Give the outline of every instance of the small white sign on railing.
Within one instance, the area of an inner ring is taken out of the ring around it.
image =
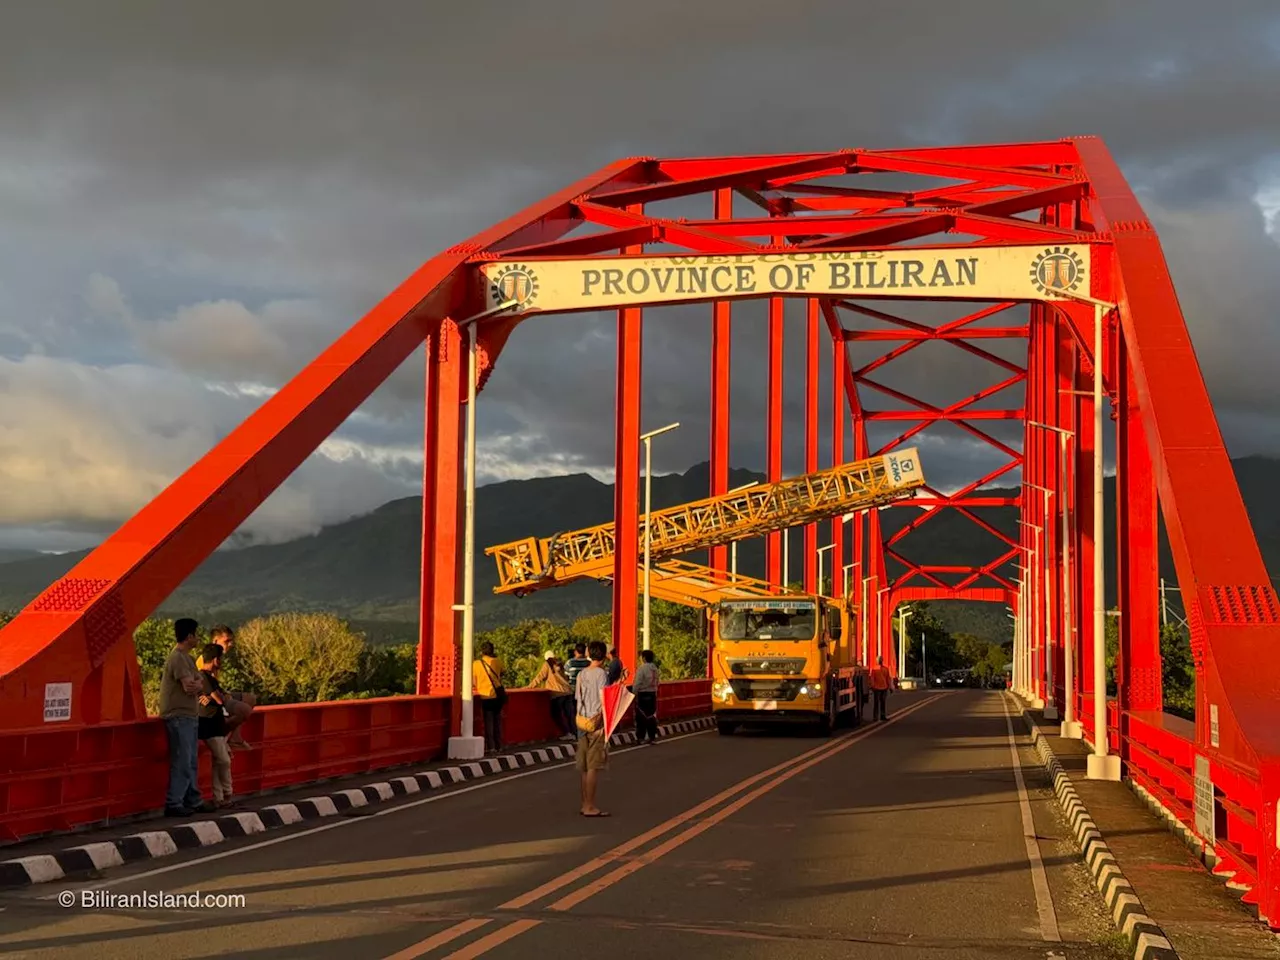
[[[1196,830],[1211,848],[1216,844],[1214,791],[1209,760],[1204,756],[1196,755],[1195,760],[1194,795]]]
[[[45,723],[52,722],[69,721],[71,717],[71,701],[73,684],[69,682],[45,683],[44,710],[43,718]]]

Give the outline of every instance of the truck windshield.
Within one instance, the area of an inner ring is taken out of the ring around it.
[[[755,608],[746,606],[740,607],[722,607],[719,616],[719,634],[723,640],[812,640],[816,635],[816,604],[781,607]]]

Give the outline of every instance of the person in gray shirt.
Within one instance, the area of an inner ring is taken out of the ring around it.
[[[659,678],[658,669],[654,661],[654,654],[652,650],[643,650],[640,654],[642,662],[638,668],[631,688],[635,696],[635,718],[637,743],[652,745],[657,741],[658,725],[656,716]]]
[[[610,815],[596,806],[595,799],[599,771],[607,768],[608,752],[608,737],[604,726],[603,707],[603,691],[608,682],[603,663],[606,651],[604,643],[594,640],[587,648],[591,663],[577,675],[575,695],[579,735],[576,753],[576,765],[581,775],[581,800],[580,815],[587,817],[604,817]]]

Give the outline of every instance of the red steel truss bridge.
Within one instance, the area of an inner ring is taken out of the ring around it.
[[[789,387],[804,397],[804,473],[816,472],[823,447],[833,464],[872,457],[918,441],[935,477],[941,446],[923,447],[928,431],[945,425],[993,462],[953,488],[934,482],[905,504],[821,524],[839,564],[857,563],[875,650],[892,658],[891,617],[901,602],[972,599],[1011,606],[1027,643],[1019,681],[1029,697],[1077,715],[1090,742],[1103,738],[1131,778],[1216,852],[1220,867],[1272,923],[1280,923],[1280,629],[1277,602],[1236,483],[1156,232],[1103,142],[1085,137],[1035,143],[617,161],[427,261],[245,421],[0,631],[0,827],[12,837],[155,807],[163,781],[163,731],[145,712],[131,632],[425,340],[427,374],[418,697],[265,709],[263,746],[278,745],[272,763],[249,779],[261,788],[434,755],[456,722],[459,548],[468,352],[462,321],[478,316],[478,390],[497,374],[512,331],[546,313],[608,311],[617,313],[613,629],[624,660],[634,661],[637,612],[642,341],[646,310],[705,303],[710,345],[710,497],[728,492],[733,320],[760,300],[767,319],[766,479],[783,480],[784,330],[804,340],[804,376]],[[1096,630],[1094,449],[1115,442],[1115,605],[1121,610],[1114,696],[1107,704],[1107,730],[1096,729],[1092,672]],[[1156,547],[1163,516],[1190,629],[1197,687],[1194,725],[1162,713]],[[900,385],[888,374],[921,349],[948,349],[990,372],[983,388],[941,401]],[[915,560],[907,545],[914,531],[943,520],[965,522],[995,548],[983,563]],[[814,590],[819,523],[803,527],[803,579]],[[766,535],[766,581],[781,583],[781,533]],[[1022,522],[1013,533],[988,517],[993,507],[1016,508]],[[1110,415],[1096,429],[1095,371]],[[835,402],[819,404],[823,353]],[[783,322],[788,299],[804,314],[801,326]],[[727,569],[727,549],[710,549],[709,567]],[[930,300],[931,321],[910,312]]]

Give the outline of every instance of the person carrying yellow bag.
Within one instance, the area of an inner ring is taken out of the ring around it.
[[[591,664],[579,673],[576,680],[576,722],[578,733],[576,764],[581,776],[581,803],[580,814],[585,817],[604,817],[610,815],[596,806],[595,797],[599,772],[607,767],[608,755],[608,737],[604,728],[603,705],[603,692],[608,680],[602,664],[607,653],[604,642],[594,641],[587,646]]]

